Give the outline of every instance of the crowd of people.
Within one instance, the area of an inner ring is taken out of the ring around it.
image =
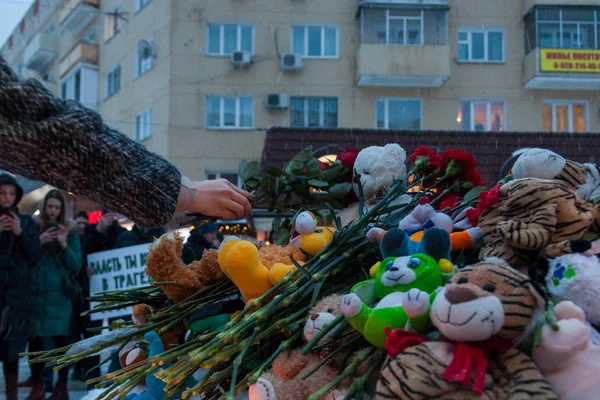
[[[166,232],[163,228],[144,228],[136,224],[128,231],[119,224],[117,213],[105,209],[98,223],[89,224],[87,214],[83,211],[68,220],[65,196],[59,190],[52,190],[45,195],[38,219],[22,213],[16,207],[24,193],[14,178],[6,173],[0,177],[0,360],[3,366],[7,400],[17,400],[19,387],[31,388],[27,400],[44,400],[47,392],[50,400],[68,400],[69,369],[60,369],[55,383],[53,370],[41,363],[31,364],[31,376],[19,383],[19,354],[25,351],[34,352],[59,348],[99,333],[103,321],[94,321],[80,315],[89,308],[90,279],[96,271],[85,262],[88,254],[149,243]],[[223,239],[215,224],[192,230],[181,257],[186,264],[201,258],[205,249],[218,248]],[[83,381],[101,376],[100,356],[87,358],[75,366],[70,378]],[[109,364],[109,373],[121,368],[116,354]]]

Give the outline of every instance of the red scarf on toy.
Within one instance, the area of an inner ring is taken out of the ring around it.
[[[514,345],[508,340],[490,339],[482,342],[456,343],[441,336],[439,341],[455,343],[455,348],[453,352],[453,357],[444,374],[444,379],[453,382],[459,383],[464,387],[468,386],[474,373],[473,391],[478,394],[482,394],[484,387],[487,369],[489,362],[484,350],[502,350],[510,348]],[[395,357],[406,349],[413,346],[427,342],[427,339],[415,333],[407,331],[403,329],[396,329],[390,332],[389,327],[384,330],[387,336],[385,347],[390,357]]]

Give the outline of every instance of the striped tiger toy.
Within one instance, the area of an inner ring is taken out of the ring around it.
[[[458,271],[447,286],[438,294],[431,308],[431,320],[443,337],[439,342],[428,342],[424,340],[414,346],[407,346],[397,351],[390,340],[395,331],[388,338],[387,348],[390,355],[384,363],[377,386],[376,400],[398,399],[405,400],[443,399],[448,400],[480,399],[485,400],[515,400],[519,399],[550,400],[558,399],[529,356],[515,349],[520,342],[530,336],[534,323],[545,308],[545,300],[529,278],[510,267],[503,260],[491,258]]]
[[[480,215],[478,225],[484,238],[484,245],[480,252],[480,260],[493,256],[503,259],[513,267],[526,274],[528,266],[539,256],[553,258],[573,252],[584,252],[590,248],[590,241],[580,240],[588,230],[598,231],[600,216],[599,207],[582,200],[572,188],[561,181],[525,178],[511,181],[500,187],[497,202],[486,209]]]

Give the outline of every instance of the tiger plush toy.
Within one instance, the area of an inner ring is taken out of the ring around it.
[[[600,214],[598,207],[581,199],[573,188],[558,180],[547,180],[531,178],[515,179],[491,190],[493,199],[487,199],[489,206],[482,210],[477,223],[483,236],[484,245],[480,252],[480,260],[490,257],[498,257],[525,274],[528,266],[534,262],[538,256],[553,258],[573,252],[585,252],[591,248],[591,242],[582,239],[585,233],[591,229],[597,231]]]
[[[431,320],[442,336],[439,341],[432,342],[405,331],[399,330],[389,333],[386,346],[389,355],[382,368],[376,391],[376,400],[401,399],[419,400],[432,399],[461,400],[471,399],[494,400],[513,400],[522,399],[545,400],[557,399],[551,388],[530,358],[514,347],[530,335],[534,324],[545,309],[545,300],[529,278],[510,267],[502,260],[492,258],[458,271],[447,286],[442,289],[431,306]]]

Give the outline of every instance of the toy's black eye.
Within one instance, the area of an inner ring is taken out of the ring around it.
[[[368,171],[364,171],[363,173],[364,175],[368,175],[371,173]]]
[[[487,284],[483,286],[483,290],[487,291],[491,293],[493,293],[495,290],[495,285],[491,284]]]
[[[409,268],[415,269],[419,267],[421,263],[421,260],[417,258],[412,258],[414,259],[409,260],[408,265]]]
[[[463,284],[468,282],[468,278],[466,277],[462,277],[456,282],[459,284]]]
[[[392,263],[391,261],[387,263],[385,267],[385,270],[389,271],[392,267],[393,265],[393,261]]]
[[[328,313],[332,313],[335,311],[331,308],[328,308],[327,311]]]

